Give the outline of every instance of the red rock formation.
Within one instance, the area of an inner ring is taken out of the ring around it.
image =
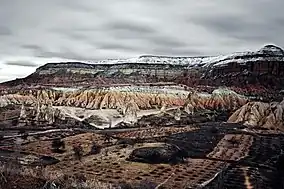
[[[284,101],[280,102],[282,103],[278,103],[274,102],[272,103],[254,102],[250,102],[246,104],[233,113],[228,120],[228,122],[235,123],[243,123],[248,126],[255,127],[259,127],[271,129],[284,131],[284,116],[283,112],[284,106]]]
[[[186,112],[191,113],[199,109],[221,110],[234,110],[238,108],[248,102],[248,99],[245,97],[227,89],[217,89],[219,90],[214,90],[211,95],[209,94],[199,94],[195,92],[189,94],[187,101],[185,104],[184,108]]]
[[[186,98],[184,95],[169,94],[163,93],[136,92],[129,92],[105,90],[97,90],[80,90],[72,92],[66,92],[51,90],[22,91],[18,92],[19,93],[0,96],[0,106],[5,106],[9,104],[21,104],[23,103],[32,105],[36,105],[37,101],[43,104],[47,104],[51,103],[56,106],[69,106],[85,108],[92,109],[118,109],[122,107],[128,108],[130,102],[134,107],[134,105],[141,109],[161,108],[165,104],[170,107],[173,106],[183,106]]]

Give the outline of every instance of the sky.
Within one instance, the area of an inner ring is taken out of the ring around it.
[[[227,54],[233,52],[256,50],[267,44],[274,44],[284,48],[284,17],[283,10],[284,0],[171,0],[0,0],[0,82],[26,76],[34,72],[37,67],[48,62],[68,61],[69,60],[88,61],[112,58],[130,58],[143,55],[194,56]]]

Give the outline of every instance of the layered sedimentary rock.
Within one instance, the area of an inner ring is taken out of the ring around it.
[[[248,89],[243,91],[245,94],[253,92],[259,86],[263,86],[270,89],[280,90],[284,83],[284,55],[282,49],[273,45],[268,45],[256,51],[251,51],[219,56],[195,57],[172,57],[150,56],[142,56],[137,58],[121,60],[107,60],[87,63],[77,62],[49,63],[38,68],[36,72],[27,77],[4,83],[3,86],[29,86],[33,85],[60,86],[98,86],[121,85],[153,83],[162,82],[170,82],[192,86],[204,85],[215,86],[234,86]]]
[[[227,89],[218,89],[213,91],[212,94],[206,93],[199,93],[195,91],[188,91],[175,87],[168,88],[166,87],[152,87],[144,88],[131,86],[133,87],[123,87],[103,89],[63,89],[23,90],[13,94],[7,94],[0,96],[0,107],[5,107],[9,105],[22,105],[22,110],[18,114],[21,122],[30,123],[45,123],[52,124],[67,118],[94,126],[100,128],[104,128],[113,127],[122,123],[135,124],[143,115],[160,114],[169,114],[174,119],[178,121],[183,116],[195,113],[200,110],[233,111],[247,102],[247,98]],[[169,113],[171,109],[176,109],[173,113]]]
[[[36,85],[59,86],[87,86],[91,85],[102,86],[108,86],[112,84],[127,84],[148,83],[165,82],[174,81],[183,71],[188,66],[184,65],[177,65],[136,63],[129,63],[107,64],[91,64],[81,63],[68,62],[64,63],[49,63],[37,69],[36,72],[25,78],[12,81],[5,83],[9,86],[13,86],[27,84]]]
[[[0,96],[0,106],[6,106],[9,104],[24,104],[34,106],[39,102],[42,104],[51,104],[54,106],[62,106],[77,107],[91,109],[116,109],[123,115],[127,114],[129,115],[141,109],[145,109],[160,108],[162,113],[166,108],[175,107],[183,107],[186,112],[191,113],[196,110],[201,109],[232,110],[234,110],[245,104],[249,100],[244,96],[240,95],[231,90],[219,88],[213,91],[212,94],[206,93],[199,93],[195,91],[183,91],[173,90],[173,91],[161,89],[160,91],[150,87],[148,91],[143,90],[139,87],[140,91],[130,90],[102,90],[98,89],[86,90],[66,91],[48,90],[22,91],[15,94],[4,95]]]
[[[197,110],[203,109],[218,110],[234,110],[248,102],[248,99],[244,96],[238,94],[233,91],[226,89],[217,89],[213,91],[211,95],[199,93],[194,92],[189,94],[186,102],[184,108],[185,111],[190,114]]]
[[[280,48],[276,46],[272,45],[267,45],[257,51],[253,52],[235,53],[223,59],[216,62],[212,65],[209,65],[210,69],[207,70],[202,78],[206,84],[213,85],[240,86],[253,85],[258,84],[272,89],[279,88],[283,85],[284,81],[284,51]]]
[[[55,106],[69,106],[86,108],[91,109],[120,109],[124,112],[131,107],[136,107],[136,109],[146,109],[156,107],[162,107],[163,103],[172,106],[179,106],[183,105],[185,100],[186,96],[182,94],[151,93],[143,92],[125,92],[121,91],[99,90],[87,90],[70,92],[66,92],[51,90],[38,90],[40,91],[26,92],[21,92],[14,94],[4,95],[0,97],[0,106],[5,106],[9,104],[21,104],[23,103],[31,105],[36,105],[37,101],[39,101],[43,104],[51,103]]]
[[[253,127],[260,127],[270,129],[279,130],[284,131],[284,116],[283,112],[284,106],[284,101],[283,101],[279,103],[277,102],[268,103],[258,102],[250,102],[246,104],[233,113],[228,120],[228,122],[238,123],[242,123],[245,125]]]
[[[24,103],[29,104],[33,104],[35,101],[36,100],[34,96],[30,95],[11,94],[7,94],[9,95],[4,95],[0,96],[0,107],[4,107],[10,104],[22,104]]]

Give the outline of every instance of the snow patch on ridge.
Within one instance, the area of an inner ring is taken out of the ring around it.
[[[225,66],[229,63],[235,62],[241,64],[245,64],[249,62],[253,62],[274,61],[284,62],[284,51],[280,48],[276,46],[272,45],[267,45],[257,51],[250,51],[233,53],[228,55],[212,56],[186,57],[176,57],[160,56],[146,55],[134,58],[122,59],[109,59],[96,61],[70,62],[49,63],[37,69],[38,73],[54,73],[48,69],[68,69],[69,65],[74,69],[82,70],[79,72],[94,73],[89,70],[106,70],[105,66],[109,65],[109,66],[125,64],[143,64],[166,65],[174,65],[187,67],[188,69],[194,67],[210,68],[211,67],[220,67]],[[97,71],[94,72],[97,73]]]

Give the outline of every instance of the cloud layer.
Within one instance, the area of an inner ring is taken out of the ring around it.
[[[82,0],[51,0],[47,1],[41,0],[10,0],[0,2],[0,81],[12,79],[30,74],[38,66],[55,59],[94,60],[109,58],[124,58],[133,57],[145,54],[183,56],[227,54],[234,51],[255,50],[266,44],[274,44],[284,47],[284,39],[282,35],[284,28],[284,16],[283,11],[284,1],[280,0],[269,1],[265,0],[216,0],[212,1],[176,0]]]

